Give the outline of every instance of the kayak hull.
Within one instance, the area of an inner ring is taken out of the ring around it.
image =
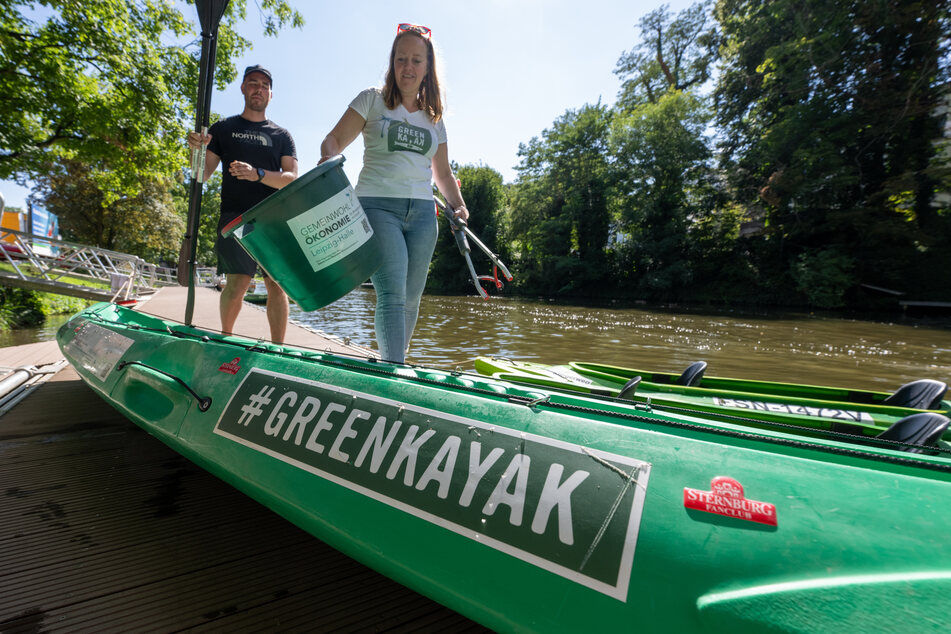
[[[865,625],[865,631],[928,631],[948,624],[945,598],[951,590],[951,554],[943,545],[950,518],[951,462],[944,456],[922,456],[739,426],[700,417],[674,416],[632,404],[550,392],[472,375],[388,364],[216,335],[101,303],[75,316],[57,335],[65,356],[89,385],[125,415],[183,455],[342,552],[497,631],[574,632],[605,628],[644,631],[758,632],[832,629],[845,619]]]

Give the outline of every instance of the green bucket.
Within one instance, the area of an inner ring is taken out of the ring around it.
[[[242,246],[305,312],[319,309],[342,297],[368,279],[381,263],[380,255],[372,229],[361,205],[342,168],[344,156],[337,156],[321,164],[252,208],[223,228],[221,232],[224,237],[234,236]]]

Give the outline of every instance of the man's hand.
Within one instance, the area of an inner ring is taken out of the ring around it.
[[[188,132],[187,143],[191,149],[196,150],[203,146],[207,146],[210,142],[212,138],[210,134],[206,134],[202,135],[201,133],[194,131]]]
[[[232,161],[229,167],[229,172],[235,179],[250,181],[258,181],[259,177],[255,168],[250,164],[240,161]]]

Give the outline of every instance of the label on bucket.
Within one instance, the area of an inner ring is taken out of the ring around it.
[[[367,242],[374,233],[352,187],[348,186],[335,195],[286,222],[293,233],[312,268],[316,272],[346,257]]]

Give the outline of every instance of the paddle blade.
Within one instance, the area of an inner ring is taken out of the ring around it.
[[[196,0],[196,6],[202,31],[206,33],[214,33],[217,29],[224,12],[228,4],[229,0]]]

